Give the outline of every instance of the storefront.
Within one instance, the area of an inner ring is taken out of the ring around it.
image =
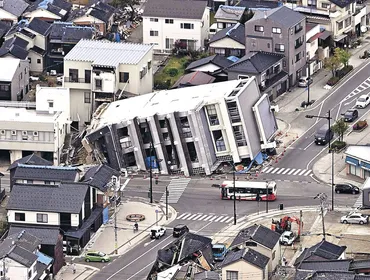
[[[365,179],[370,177],[370,146],[362,145],[352,145],[354,146],[349,146],[345,152],[346,156],[345,160],[346,166],[346,174],[348,175],[352,175],[361,178],[361,179]]]

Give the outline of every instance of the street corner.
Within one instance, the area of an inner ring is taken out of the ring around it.
[[[90,278],[101,269],[99,268],[81,263],[77,263],[73,262],[75,263],[68,263],[64,266],[62,268],[55,277],[55,280],[71,280],[88,279]]]
[[[165,204],[161,202],[159,205],[159,206],[161,213],[160,224],[164,226],[169,224],[175,220],[176,220],[178,213],[175,208],[170,205],[168,205],[168,213],[166,216],[166,204]]]

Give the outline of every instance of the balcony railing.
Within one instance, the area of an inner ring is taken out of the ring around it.
[[[296,42],[295,45],[295,49],[297,49],[303,45],[303,41],[299,42]]]
[[[299,26],[301,27],[296,28],[298,27],[295,28],[295,34],[296,34],[302,30],[303,30],[303,26]]]
[[[91,83],[90,79],[81,78],[69,77],[64,77],[64,81],[66,82],[77,83]]]

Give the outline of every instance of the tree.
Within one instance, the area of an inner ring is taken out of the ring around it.
[[[140,1],[138,0],[113,0],[111,3],[111,5],[115,7],[123,10],[127,7],[131,8],[130,9],[130,20],[132,21],[135,17],[135,11],[134,6],[140,4]]]
[[[332,127],[333,132],[337,133],[339,137],[339,141],[343,142],[343,139],[345,131],[348,129],[348,124],[343,120],[345,119],[340,119],[335,122],[335,123]]]
[[[334,55],[326,59],[325,63],[325,67],[331,70],[332,73],[332,77],[336,77],[336,73],[341,64],[341,62],[338,56],[339,55]]]
[[[335,53],[334,55],[338,57],[339,61],[346,67],[348,66],[349,60],[351,56],[351,55],[348,51],[344,49],[337,48],[335,49]]]

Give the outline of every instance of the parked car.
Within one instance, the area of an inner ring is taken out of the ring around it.
[[[88,262],[100,262],[104,263],[105,262],[109,262],[111,260],[109,256],[106,254],[102,252],[96,251],[90,251],[86,253],[85,257],[85,261]]]
[[[213,244],[212,247],[212,251],[214,260],[217,261],[223,261],[227,253],[227,249],[225,245],[226,244]]]
[[[158,239],[163,236],[165,235],[166,231],[167,230],[163,227],[157,226],[153,226],[155,227],[152,227],[150,231],[150,235],[151,239]]]
[[[342,184],[336,184],[335,187],[335,192],[339,194],[340,193],[357,194],[361,193],[360,192],[360,189],[356,186],[353,185],[349,183],[344,183]]]
[[[352,213],[345,216],[341,217],[341,223],[347,224],[348,223],[367,224],[369,221],[369,217],[360,213]]]
[[[63,79],[65,77],[61,76],[58,76],[57,79],[57,85],[62,85]]]
[[[334,132],[329,128],[328,124],[325,124],[317,130],[314,137],[315,137],[315,144],[320,145],[326,145],[334,136]]]
[[[296,236],[292,233],[294,232],[288,231],[284,231],[286,232],[283,232],[279,240],[280,242],[280,244],[287,245],[292,245],[295,240],[296,240]]]
[[[361,95],[356,102],[355,107],[358,108],[366,108],[370,103],[370,96],[368,95]]]
[[[173,237],[179,237],[188,232],[189,232],[189,228],[187,226],[183,224],[178,224],[180,225],[176,225],[173,230]]]
[[[358,118],[358,110],[354,109],[349,109],[343,114],[344,118],[344,121],[347,122],[351,122]]]
[[[300,78],[298,84],[299,87],[306,87],[313,82],[313,79],[310,77],[304,76]]]
[[[29,79],[31,81],[38,81],[39,79],[39,77],[35,76],[30,76]]]

